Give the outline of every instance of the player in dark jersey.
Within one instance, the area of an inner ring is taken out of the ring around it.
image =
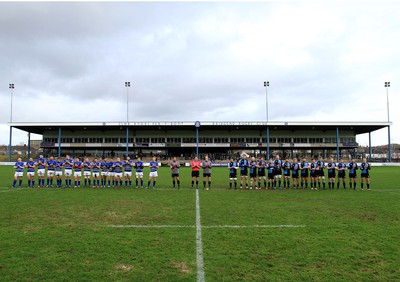
[[[371,168],[370,164],[367,162],[366,158],[363,158],[362,162],[360,166],[361,174],[361,189],[362,191],[364,187],[364,183],[365,181],[367,185],[367,189],[369,192],[370,188],[370,178],[369,171]]]
[[[240,174],[240,189],[244,188],[243,187],[243,182],[246,186],[246,189],[248,189],[248,172],[249,162],[247,159],[247,154],[243,154],[241,159],[239,160]]]
[[[350,163],[349,163],[347,167],[349,171],[349,181],[350,189],[356,190],[357,178],[357,171],[358,167],[357,163],[356,163],[354,158],[352,158]]]
[[[258,183],[257,178],[257,163],[255,157],[252,157],[249,163],[250,177],[250,188],[252,191],[253,187],[253,183],[254,185],[254,189],[256,190],[258,189],[257,184]]]
[[[266,168],[268,172],[268,187],[266,188],[272,188],[276,189],[276,187],[274,185],[274,162],[272,158],[270,158],[269,162],[266,167]]]
[[[330,189],[334,189],[336,167],[336,163],[334,162],[333,158],[331,158],[329,163],[326,165],[328,172],[328,188]]]
[[[282,175],[282,162],[279,155],[276,155],[274,162],[274,186],[275,188],[279,187],[279,189],[282,189],[281,183]]]
[[[203,189],[207,189],[207,190],[211,189],[211,180],[212,182],[211,174],[212,162],[210,161],[208,156],[205,156],[205,159],[201,165],[203,170]],[[208,187],[206,188],[206,182],[207,184],[208,182]]]
[[[300,165],[297,158],[295,158],[294,157],[293,162],[291,165],[292,176],[293,182],[293,189],[299,189],[299,179],[300,169]]]
[[[315,158],[312,158],[310,166],[310,171],[311,185],[311,189],[312,191],[315,187],[315,190],[318,190],[316,182],[317,176],[317,166]]]
[[[346,176],[345,171],[347,170],[347,166],[344,162],[342,158],[340,158],[339,163],[337,166],[338,173],[338,177],[337,188],[338,190],[341,182],[343,184],[343,188],[346,189]]]
[[[170,164],[171,175],[172,179],[173,187],[174,190],[176,186],[175,185],[177,184],[179,190],[180,188],[180,177],[179,175],[180,163],[181,162],[177,161],[176,157],[173,157],[173,158]]]
[[[322,181],[324,191],[326,189],[325,178],[324,167],[325,169],[325,162],[323,160],[322,156],[319,156],[319,158],[317,162],[317,166],[318,182],[318,188],[321,188],[321,183]]]
[[[229,178],[230,180],[229,185],[229,189],[232,189],[232,183],[234,183],[234,188],[236,191],[237,187],[237,175],[238,163],[234,161],[233,157],[228,164],[229,174]]]
[[[266,163],[263,157],[262,156],[258,162],[257,161],[257,166],[258,182],[258,186],[260,190],[261,188],[261,179],[263,179],[264,183],[264,187],[267,191],[268,190],[267,186],[267,182],[265,173]]]
[[[288,158],[287,157],[285,161],[282,165],[283,172],[284,176],[284,189],[290,189],[290,181],[291,167],[291,163],[290,163]]]
[[[303,159],[300,165],[301,175],[301,188],[302,190],[304,186],[302,185],[306,185],[305,186],[306,191],[308,189],[308,185],[309,169],[309,164],[306,159],[307,158],[303,158]]]

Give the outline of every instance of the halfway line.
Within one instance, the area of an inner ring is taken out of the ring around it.
[[[305,225],[293,225],[288,224],[284,225],[212,225],[208,226],[206,225],[202,225],[199,227],[208,229],[215,228],[228,228],[233,229],[250,228],[248,229],[255,228],[253,229],[260,228],[304,228],[307,226]],[[109,225],[106,227],[117,228],[169,228],[197,228],[197,225]]]
[[[199,193],[197,189],[196,192],[196,242],[197,262],[197,281],[200,282],[205,282],[204,265],[203,253],[202,238],[201,229],[200,210],[200,206]]]

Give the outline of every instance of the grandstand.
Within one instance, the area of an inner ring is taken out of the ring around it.
[[[336,154],[338,150],[344,155],[355,155],[358,144],[356,140],[356,135],[368,133],[371,147],[371,132],[390,126],[391,122],[274,122],[256,121],[210,121],[202,122],[199,128],[195,128],[195,122],[173,121],[136,121],[134,122],[14,122],[9,126],[31,133],[42,135],[43,139],[40,145],[46,155],[70,155],[122,156],[126,154],[148,156],[155,154],[161,159],[176,156],[182,159],[189,159],[198,151],[200,155],[205,154],[210,154],[216,159],[224,159],[244,151],[255,155],[260,154],[272,154],[278,152],[284,156],[315,155],[320,154],[325,157]],[[198,140],[196,136],[196,130],[198,130]]]

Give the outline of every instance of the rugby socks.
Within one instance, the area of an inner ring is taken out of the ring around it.
[[[200,182],[196,181],[196,189],[198,189],[199,183]]]
[[[135,182],[136,188],[138,188],[138,180],[137,178]]]
[[[19,180],[19,188],[20,188],[22,184],[22,180]]]
[[[180,188],[180,180],[177,180],[178,188],[179,190]]]
[[[150,182],[149,180],[146,188],[149,188],[150,186]]]
[[[176,184],[175,180],[172,181],[173,187],[175,190],[175,184]]]
[[[30,188],[31,184],[31,180],[28,180],[28,188]]]
[[[140,182],[142,189],[143,187],[143,179],[141,179]]]
[[[206,181],[203,181],[203,189],[206,188]]]
[[[208,187],[211,188],[211,181],[208,182]]]
[[[354,182],[354,190],[356,190],[356,184],[358,183]]]
[[[152,188],[154,189],[156,185],[156,180],[154,180],[153,183]]]
[[[194,181],[192,179],[191,186],[192,190],[194,187]]]
[[[14,180],[12,186],[14,188],[16,184],[17,180]]]

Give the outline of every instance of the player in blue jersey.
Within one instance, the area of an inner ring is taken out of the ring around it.
[[[258,183],[257,178],[257,163],[255,157],[252,157],[250,160],[249,164],[250,180],[250,190],[252,190],[253,189],[253,185],[254,183],[254,188],[256,190],[258,189],[257,184]]]
[[[37,165],[38,183],[38,188],[42,187],[43,188],[45,187],[45,183],[44,179],[45,175],[45,169],[46,161],[43,157],[43,155],[39,155],[39,157],[37,161]]]
[[[307,158],[303,158],[303,159],[300,165],[301,175],[301,189],[303,189],[304,185],[306,190],[308,189],[309,167],[309,164],[306,159]]]
[[[91,173],[92,163],[88,160],[90,159],[86,158],[85,159],[83,163],[83,167],[84,183],[84,187],[90,187],[91,185]]]
[[[122,172],[123,168],[123,164],[120,159],[121,158],[117,158],[116,161],[113,166],[114,168],[115,176],[116,188],[118,187],[122,188],[123,183]]]
[[[57,188],[61,188],[62,186],[62,177],[63,171],[62,171],[64,166],[64,162],[62,162],[60,158],[57,158],[56,162],[55,163],[55,173],[57,185]]]
[[[115,163],[113,158],[112,157],[108,163],[109,172],[108,173],[108,188],[112,187],[113,189],[115,186],[115,170],[114,163]]]
[[[109,171],[108,162],[106,158],[103,158],[101,162],[100,161],[101,173],[101,188],[105,188],[107,184],[107,178]]]
[[[46,187],[53,187],[53,182],[55,174],[55,166],[56,162],[53,157],[54,156],[50,156],[50,158],[46,161],[47,173],[47,178]]]
[[[143,171],[144,165],[140,157],[138,157],[137,160],[134,165],[136,172],[135,174],[136,178],[136,189],[138,189],[139,181],[140,178],[140,184],[141,188],[144,188],[143,179]]]
[[[291,165],[288,158],[286,158],[284,163],[282,165],[283,172],[284,178],[284,186],[283,184],[284,189],[290,189]]]
[[[240,189],[244,188],[243,187],[243,184],[245,184],[247,190],[249,188],[248,183],[248,172],[249,162],[247,159],[247,154],[243,153],[242,156],[243,157],[239,160],[240,174]]]
[[[274,187],[277,188],[282,189],[281,181],[282,179],[282,162],[279,155],[277,155],[275,156],[274,165]]]
[[[101,163],[97,161],[99,160],[96,158],[95,157],[93,161],[91,164],[92,173],[93,179],[93,183],[92,188],[100,188],[100,173]]]
[[[299,179],[300,169],[300,165],[297,158],[295,158],[294,157],[293,162],[291,165],[292,176],[293,182],[293,189],[299,189]]]
[[[338,176],[337,189],[339,189],[341,183],[343,184],[343,188],[346,189],[346,176],[345,171],[347,170],[347,166],[344,162],[342,158],[340,158],[339,162],[336,168],[338,171]]]
[[[336,167],[336,163],[334,162],[333,158],[331,158],[329,163],[326,165],[328,173],[328,188],[330,189],[334,189]]]
[[[234,184],[234,188],[236,191],[237,187],[237,175],[238,163],[232,158],[228,164],[229,174],[229,178],[230,180],[229,185],[229,189],[232,189],[232,184]]]
[[[257,168],[258,182],[258,186],[260,190],[261,188],[261,179],[263,179],[264,183],[264,188],[267,189],[267,183],[265,171],[266,167],[266,163],[263,157],[262,157],[258,160],[257,164]]]
[[[78,157],[75,160],[74,164],[73,162],[74,176],[74,188],[80,188],[82,173],[83,164]]]
[[[322,181],[324,191],[326,189],[325,178],[324,167],[325,169],[325,162],[323,160],[322,156],[319,156],[319,158],[317,162],[317,166],[318,182],[318,188],[321,188],[321,183]]]
[[[317,170],[318,166],[316,162],[315,158],[312,158],[309,170],[310,170],[311,186],[311,190],[318,190],[317,185],[317,180],[316,182],[318,175],[317,176],[318,171]]]
[[[363,190],[364,186],[364,182],[366,182],[368,192],[370,189],[370,178],[369,171],[371,168],[370,164],[368,163],[366,158],[363,158],[362,162],[360,166],[361,174],[361,190]]]
[[[15,172],[14,176],[13,185],[12,183],[12,188],[15,188],[18,180],[18,188],[21,188],[22,186],[23,174],[25,165],[21,158],[18,158],[14,165]]]
[[[155,189],[156,184],[156,180],[158,175],[157,171],[159,167],[159,162],[158,164],[157,159],[154,155],[152,159],[152,160],[149,164],[150,171],[148,183],[146,188],[147,190],[150,186],[150,185],[152,181],[152,189]]]
[[[25,165],[26,169],[27,168],[28,188],[31,188],[31,184],[33,189],[34,188],[35,182],[35,168],[36,164],[31,157]],[[37,187],[40,188],[40,186]]]
[[[132,161],[128,155],[124,163],[124,173],[125,187],[132,187],[132,169],[134,165],[133,159]]]
[[[71,187],[72,183],[71,182],[72,174],[72,170],[74,162],[70,155],[66,155],[66,157],[64,161],[63,168],[64,166],[65,183],[65,187],[67,188]]]

